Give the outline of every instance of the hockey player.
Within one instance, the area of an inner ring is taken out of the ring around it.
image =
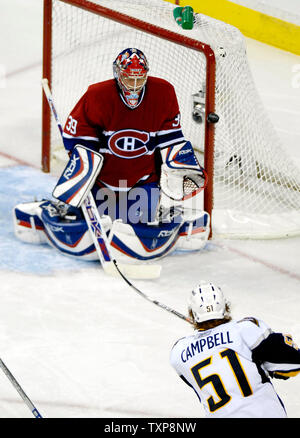
[[[173,346],[170,358],[171,364],[185,383],[193,388],[204,407],[206,417],[219,418],[246,418],[287,417],[286,411],[269,378],[287,379],[299,373],[300,369],[300,351],[294,343],[291,336],[275,332],[266,324],[262,321],[251,317],[237,321],[232,319],[230,312],[230,306],[225,298],[221,289],[212,283],[202,280],[192,291],[189,300],[188,308],[195,330],[194,334],[181,339]]]
[[[103,162],[91,189],[100,214],[104,217],[112,248],[121,256],[144,260],[149,260],[164,256],[177,248],[192,250],[200,249],[205,245],[209,231],[209,215],[197,208],[185,209],[186,201],[197,200],[206,183],[206,173],[197,160],[191,143],[185,140],[180,123],[180,114],[174,87],[165,80],[148,75],[149,65],[144,53],[135,48],[127,48],[118,55],[113,63],[114,78],[90,86],[71,112],[66,122],[63,134],[64,145],[71,158],[62,176],[64,182],[68,179],[68,194],[58,197],[63,203],[50,201],[18,205],[14,211],[16,236],[26,241],[49,242],[63,253],[89,259],[97,258],[87,227],[80,210],[67,208],[70,198],[77,195],[78,185],[69,186],[73,181],[78,182],[74,175],[83,174],[84,178],[93,173],[93,152],[102,155]],[[53,194],[62,192],[60,180]],[[193,188],[186,192],[186,187]]]

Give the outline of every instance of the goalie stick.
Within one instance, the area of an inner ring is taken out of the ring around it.
[[[34,417],[39,418],[43,418],[39,411],[37,409],[26,394],[15,378],[7,367],[2,360],[1,358],[0,360],[0,366],[4,373],[8,378],[19,394],[34,416]]]
[[[100,261],[103,268],[106,273],[113,276],[119,275],[120,270],[115,268],[118,266],[127,277],[138,279],[153,279],[159,277],[161,270],[161,265],[138,265],[121,263],[118,265],[116,261],[112,256],[109,248],[110,244],[105,231],[102,225],[100,216],[93,197],[91,191],[86,197],[81,207]],[[63,129],[57,113],[47,79],[43,79],[42,82],[43,89],[61,135],[63,135]]]
[[[99,214],[92,196],[89,196],[84,204],[85,208],[83,211],[86,216],[89,227],[101,262],[109,274],[114,274],[118,273],[123,280],[134,290],[141,296],[152,303],[172,314],[192,324],[192,321],[186,316],[164,304],[148,296],[130,282],[124,273],[124,265],[119,266],[115,259],[112,259],[109,255],[109,251],[107,252],[108,260],[106,263],[104,254],[106,254],[101,248],[101,242],[106,243],[108,239],[99,240],[99,236],[97,234],[97,221]],[[64,133],[56,111],[47,79],[45,77],[42,81],[42,86],[58,127],[61,135]],[[136,267],[143,270],[147,268],[149,272],[149,268],[154,269],[161,268],[160,266],[148,265],[139,265]],[[135,265],[126,265],[127,270],[135,269]],[[157,276],[158,272],[153,272],[152,270],[152,278],[154,278],[153,273]],[[93,222],[93,213],[96,213],[94,218],[95,222]],[[99,234],[102,230],[101,225],[100,224]],[[135,278],[142,278],[140,275]],[[102,237],[106,236],[105,232]],[[122,270],[120,270],[120,266],[122,266]],[[90,213],[91,215],[91,221],[90,218]]]

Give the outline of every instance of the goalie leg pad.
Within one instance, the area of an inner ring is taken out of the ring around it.
[[[86,260],[98,260],[98,258],[91,236],[84,218],[83,217],[80,210],[47,200],[43,201],[19,204],[14,208],[13,213],[15,234],[20,240],[30,243],[46,243],[66,255]],[[109,217],[103,218],[104,227],[108,232],[111,227],[111,221]]]
[[[44,225],[40,218],[41,208],[42,201],[39,202],[35,202],[21,203],[14,207],[13,212],[13,216],[14,232],[17,238],[24,242],[28,243],[39,244],[47,243],[47,239],[44,228]]]
[[[209,236],[210,230],[210,215],[205,211],[199,214],[198,212],[198,217],[191,218],[182,225],[179,231],[179,238],[177,242],[176,249],[184,251],[188,251],[199,250],[205,247]]]
[[[107,233],[109,233],[108,237],[113,256],[118,260],[135,263],[137,260],[144,261],[151,261],[165,256],[174,250],[179,237],[178,232],[182,223],[171,223],[160,226],[156,225],[152,226],[147,224],[142,223],[129,225],[119,220],[112,222],[109,216],[102,216],[103,225]],[[98,258],[93,242],[86,223],[84,219],[80,217],[70,220],[65,219],[71,215],[65,215],[63,218],[55,205],[49,201],[42,206],[41,220],[43,222],[45,233],[51,245],[66,255],[78,257],[87,260],[97,260]]]
[[[69,214],[62,216],[57,209],[53,208],[53,204],[49,201],[48,205],[44,204],[42,208],[42,212],[41,216],[49,242],[55,248],[66,255],[86,260],[98,260],[98,257],[92,238],[85,220],[82,215],[81,211],[76,209]],[[105,217],[103,220],[103,224],[106,231],[110,229],[111,225],[111,221],[109,217]]]
[[[143,261],[159,259],[171,253],[175,249],[178,238],[178,232],[181,224],[172,223],[159,225],[155,225],[141,224],[131,225],[118,221],[114,221],[110,236],[113,255],[118,259],[126,260],[126,262],[139,260]]]
[[[78,257],[84,259],[92,260],[97,258],[96,252],[87,227],[85,220],[79,216],[80,217],[69,220],[62,216],[56,207],[49,201],[42,206],[41,217],[49,243],[55,248],[66,255]]]
[[[187,218],[184,223],[180,222],[162,223],[153,225],[149,224],[126,224],[121,221],[113,221],[107,216],[102,216],[103,225],[109,237],[112,252],[115,258],[128,261],[136,262],[136,260],[145,261],[151,261],[162,258],[171,253],[176,249],[183,250],[197,250],[203,248],[207,241],[209,233],[209,215],[205,212],[202,214]],[[18,204],[13,211],[15,230],[16,236],[23,241],[31,243],[47,243],[65,255],[87,260],[99,260],[86,223],[79,210],[69,208],[65,205],[60,206],[51,201],[46,200],[37,202]]]

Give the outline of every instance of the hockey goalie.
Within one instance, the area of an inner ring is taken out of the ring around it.
[[[160,78],[148,76],[149,68],[148,62],[143,52],[135,48],[127,48],[118,55],[113,63],[114,78],[90,86],[70,113],[63,130],[63,142],[70,159],[53,191],[53,199],[20,204],[15,207],[13,213],[16,236],[25,242],[49,244],[66,255],[88,260],[97,260],[97,254],[86,222],[81,209],[82,202],[89,193],[93,195],[106,232],[115,259],[150,261],[166,256],[176,249],[193,251],[202,249],[207,242],[210,226],[209,214],[202,209],[201,196],[207,180],[206,172],[200,165],[190,142],[186,140],[181,129],[179,107],[174,88],[169,82]]]

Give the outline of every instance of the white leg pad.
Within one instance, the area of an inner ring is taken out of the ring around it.
[[[18,204],[13,210],[13,215],[14,231],[17,238],[25,242],[30,243],[39,244],[48,243],[48,240],[44,231],[44,227],[40,219],[39,215],[41,211],[40,204],[45,201],[40,201],[38,202],[33,202]]]
[[[196,220],[192,220],[185,223],[182,227],[179,233],[179,238],[176,245],[176,249],[187,251],[199,250],[205,247],[209,236],[210,230],[210,217],[207,212],[203,212],[203,215],[198,217]]]

